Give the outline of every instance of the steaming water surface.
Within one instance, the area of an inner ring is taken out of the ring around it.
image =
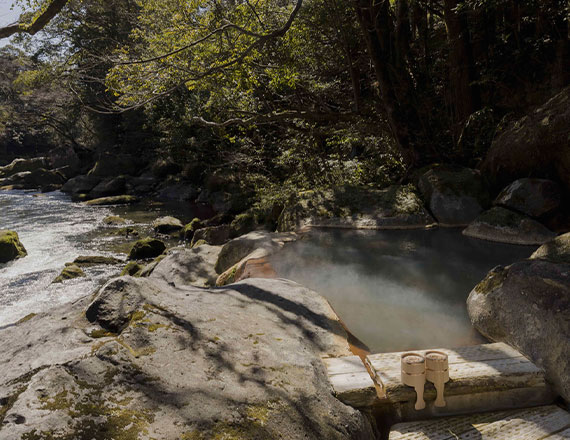
[[[272,264],[280,276],[299,282],[325,296],[350,330],[374,352],[396,351],[425,348],[446,347],[450,348],[481,343],[482,339],[472,327],[468,318],[465,303],[470,291],[496,265],[506,265],[530,256],[536,247],[506,245],[482,241],[462,236],[460,230],[436,229],[428,231],[313,231],[302,240],[291,244],[272,259]]]

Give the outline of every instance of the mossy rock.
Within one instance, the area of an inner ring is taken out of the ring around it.
[[[131,195],[119,195],[117,196],[104,197],[91,200],[84,202],[87,206],[97,206],[116,205],[120,205],[133,204],[139,202],[139,198],[135,196]]]
[[[122,270],[120,275],[122,276],[131,275],[129,276],[139,277],[144,267],[135,261],[130,261]]]
[[[542,259],[557,263],[565,263],[570,264],[570,232],[557,237],[553,240],[546,243],[541,246],[532,254],[531,259]]]
[[[162,254],[157,257],[151,262],[142,268],[142,269],[139,275],[141,277],[148,277],[154,270],[159,263],[165,258],[166,258],[166,254]]]
[[[129,253],[128,260],[147,259],[154,258],[162,254],[166,249],[165,243],[159,240],[149,237],[147,237],[136,242],[131,249]]]
[[[0,263],[5,263],[13,260],[19,258],[25,257],[28,254],[22,243],[20,242],[18,234],[14,231],[8,230],[0,230]]]
[[[194,242],[191,244],[191,248],[195,248],[203,245],[207,245],[209,243],[206,240],[202,239],[201,239]]]
[[[495,207],[484,212],[463,231],[463,235],[485,240],[512,244],[527,245],[540,245],[549,241],[557,235],[540,223],[522,214],[500,207]]]
[[[127,237],[138,237],[139,235],[139,231],[134,227],[130,226],[126,226],[126,227],[115,229],[114,229],[108,234],[113,235]]]
[[[220,245],[224,243],[229,240],[230,236],[230,227],[227,225],[222,225],[218,226],[211,226],[199,229],[195,231],[191,244],[192,247],[194,247],[198,241],[204,240],[211,245]]]
[[[63,281],[82,277],[86,276],[82,269],[78,266],[74,264],[70,264],[65,267],[62,271],[59,276],[56,277],[53,281],[53,283],[62,283]]]
[[[382,190],[367,187],[346,185],[324,190],[312,190],[299,193],[294,201],[289,203],[283,210],[278,220],[278,231],[283,232],[296,230],[305,226],[320,227],[335,227],[359,229],[397,229],[422,228],[434,223],[433,219],[426,210],[413,185],[394,185]]]
[[[204,225],[200,219],[198,218],[194,218],[191,222],[184,226],[182,233],[183,239],[186,241],[191,241],[193,237],[195,231],[204,227]]]
[[[235,238],[248,233],[256,229],[257,223],[255,216],[252,212],[247,212],[237,215],[230,225],[230,237]]]
[[[126,220],[121,217],[117,216],[108,216],[103,219],[103,224],[113,226],[122,225],[126,223]]]
[[[81,267],[88,267],[98,265],[114,265],[122,263],[122,261],[118,259],[113,257],[101,256],[79,256],[72,263],[68,263],[65,265],[75,265]]]

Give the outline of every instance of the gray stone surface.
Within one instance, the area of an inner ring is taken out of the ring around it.
[[[96,186],[101,182],[101,178],[96,176],[79,175],[69,180],[62,186],[61,191],[76,196],[80,194],[87,194]]]
[[[559,185],[551,180],[543,179],[522,178],[515,181],[502,190],[494,202],[495,205],[503,206],[520,212],[532,217],[539,217],[549,213],[556,209],[560,204],[561,200],[561,191]]]
[[[542,259],[558,263],[565,263],[570,264],[570,232],[557,237],[554,239],[544,244],[540,247],[532,254],[531,259]]]
[[[21,158],[15,159],[9,164],[0,168],[0,178],[5,178],[21,172],[28,172],[36,170],[40,168],[45,168],[49,166],[49,162],[47,158],[41,157],[36,158],[30,158],[32,159]]]
[[[195,230],[191,243],[191,246],[193,246],[197,243],[202,240],[211,245],[220,245],[224,243],[229,240],[230,236],[230,227],[227,225],[223,225],[219,226],[212,226],[199,229]]]
[[[120,195],[126,193],[127,183],[127,178],[124,176],[119,176],[117,177],[109,177],[105,179],[95,186],[89,193],[89,197],[93,199],[104,197]]]
[[[483,281],[476,286],[470,294],[467,303],[469,316],[476,329],[491,340],[505,342],[514,347],[530,358],[533,362],[545,369],[547,377],[563,397],[570,403],[570,266],[539,260],[525,260],[504,268],[500,266],[492,270]]]
[[[160,233],[168,234],[174,232],[180,231],[184,226],[180,220],[174,217],[170,216],[163,216],[153,221],[152,226],[154,231]]]
[[[201,287],[214,286],[216,281],[217,275],[214,269],[215,264],[221,249],[221,246],[211,246],[206,244],[190,249],[177,249],[173,250],[162,260],[158,263],[149,276],[150,278],[159,279],[179,285],[192,285]]]
[[[451,226],[464,226],[473,221],[483,210],[489,202],[487,192],[484,187],[479,171],[467,168],[452,168],[440,166],[430,169],[419,178],[418,186],[432,214],[440,224]]]
[[[529,245],[539,245],[545,243],[557,235],[540,223],[522,214],[500,207],[495,207],[484,212],[463,231],[463,235],[485,240],[512,244]]]
[[[224,438],[287,439],[373,439],[370,425],[362,414],[338,401],[332,394],[320,356],[346,354],[345,334],[326,301],[317,294],[294,283],[282,280],[249,280],[225,289],[210,290],[187,286],[176,288],[156,280],[126,277],[108,282],[89,306],[86,298],[0,330],[0,440],[46,438],[116,440],[122,439],[165,440]],[[92,324],[82,315],[87,305]],[[122,330],[120,334],[106,333],[110,329]]]
[[[255,250],[262,248],[268,251],[266,255],[269,255],[282,247],[284,242],[288,241],[292,241],[296,239],[296,233],[272,233],[264,231],[254,231],[234,239],[225,244],[222,248],[218,258],[215,264],[215,269],[218,274],[222,273],[251,253]]]

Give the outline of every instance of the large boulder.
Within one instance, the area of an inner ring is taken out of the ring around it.
[[[567,130],[570,125],[570,87],[566,87],[546,103],[520,119],[512,123],[496,134],[495,138],[482,166],[482,174],[490,179],[491,183],[498,189],[502,188],[517,179],[526,177],[549,178],[562,182],[566,190],[570,192],[570,137]]]
[[[87,194],[101,182],[101,178],[96,176],[79,175],[69,180],[62,186],[61,191],[67,193],[71,194],[73,196],[77,196],[81,194]]]
[[[364,187],[344,186],[322,191],[305,191],[297,195],[296,200],[288,204],[282,211],[278,221],[278,232],[294,231],[306,227],[322,227],[362,229],[406,229],[425,228],[436,223],[427,211],[412,185],[394,185],[384,190],[377,190]]]
[[[170,216],[163,216],[153,221],[152,226],[154,231],[158,233],[167,234],[173,233],[181,230],[185,227],[180,220],[174,217]]]
[[[89,198],[95,199],[103,197],[114,196],[124,194],[126,190],[127,184],[127,178],[124,176],[120,176],[116,177],[109,177],[105,179],[95,186],[88,194]]]
[[[557,235],[548,229],[540,223],[522,214],[500,207],[496,207],[484,212],[473,222],[468,227],[463,230],[463,235],[485,240],[512,244],[527,245],[532,245],[543,244],[555,237]]]
[[[265,439],[366,440],[374,438],[370,424],[364,415],[334,398],[321,357],[347,355],[346,334],[328,303],[316,293],[287,280],[249,280],[225,289],[206,289],[189,286],[175,287],[157,280],[125,277],[108,282],[89,305],[88,297],[0,330],[0,440],[14,440],[26,438],[111,439],[127,438],[132,439],[155,438],[164,440],[224,438]]]
[[[440,224],[451,226],[465,226],[475,219],[489,203],[488,192],[484,186],[479,171],[466,168],[440,166],[431,168],[419,178],[418,186],[432,214]]]
[[[570,264],[570,232],[557,237],[553,240],[546,243],[541,246],[531,255],[531,259],[541,259],[551,261],[557,263],[565,263]]]
[[[16,159],[9,164],[0,168],[0,178],[4,178],[9,177],[15,174],[23,172],[29,172],[34,171],[40,168],[44,168],[49,166],[49,162],[47,158],[41,157],[36,158],[28,159],[21,158]]]
[[[137,241],[132,247],[129,253],[128,258],[129,260],[142,259],[147,259],[154,258],[162,254],[166,249],[165,243],[159,240],[149,237],[147,237]]]
[[[192,247],[196,245],[199,242],[204,241],[211,245],[220,245],[224,243],[229,240],[230,236],[230,227],[227,225],[222,225],[218,226],[211,226],[199,229],[194,232],[191,244]]]
[[[161,190],[158,194],[157,198],[160,200],[169,201],[192,201],[196,199],[199,195],[199,191],[196,186],[190,184],[182,183],[178,183],[171,185],[167,186]]]
[[[219,274],[224,272],[257,249],[263,249],[267,251],[264,256],[267,256],[282,248],[285,242],[294,241],[297,237],[295,233],[272,233],[264,231],[254,231],[234,239],[230,241],[223,246],[215,264],[215,270]]]
[[[217,275],[214,269],[215,264],[221,249],[221,246],[212,246],[206,244],[190,249],[179,249],[173,250],[164,258],[158,263],[149,276],[150,278],[159,279],[172,283],[178,286],[187,284],[201,287],[214,286],[216,281]]]
[[[20,242],[18,234],[14,231],[8,230],[0,230],[0,263],[5,263],[26,256],[27,252],[22,243]]]
[[[561,202],[561,193],[559,185],[551,180],[541,179],[523,178],[515,181],[502,190],[494,202],[495,205],[502,206],[518,211],[532,217],[539,217],[549,213],[558,208]]]
[[[567,315],[570,308],[570,265],[534,259],[516,263],[508,267],[498,267],[492,270],[482,282],[476,286],[470,294],[467,303],[469,316],[476,329],[491,340],[505,342],[519,350],[537,364],[545,369],[547,377],[566,400],[570,402],[570,320]]]
[[[3,184],[17,185],[24,189],[37,189],[48,190],[59,189],[65,181],[64,177],[59,172],[52,170],[47,170],[43,168],[38,168],[31,171],[25,171],[14,174],[4,179],[3,180]]]

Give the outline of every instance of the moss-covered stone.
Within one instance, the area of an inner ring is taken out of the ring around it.
[[[204,227],[203,223],[202,222],[199,218],[194,218],[191,222],[184,226],[182,233],[183,239],[186,241],[191,241],[193,237],[195,231]]]
[[[104,197],[91,200],[84,202],[86,205],[93,206],[118,205],[133,204],[138,202],[139,198],[135,196],[131,195],[120,195],[116,196]]]
[[[166,246],[164,242],[150,237],[147,237],[136,242],[131,249],[129,253],[128,259],[130,260],[155,258],[161,254],[166,250]]]
[[[0,230],[0,264],[8,262],[18,258],[26,257],[27,252],[22,243],[20,242],[18,234],[14,231],[8,230]]]
[[[241,214],[237,215],[230,225],[230,237],[233,238],[238,237],[252,231],[256,228],[257,224],[255,216],[252,212],[246,212]]]
[[[86,276],[82,269],[78,266],[74,264],[70,264],[65,267],[62,271],[59,276],[56,277],[53,281],[53,283],[62,283],[63,281],[77,278]]]
[[[130,261],[122,270],[120,275],[123,276],[127,275],[132,276],[139,277],[144,267],[135,261]]]
[[[153,272],[156,267],[166,256],[166,254],[162,254],[157,257],[151,262],[145,266],[144,266],[139,275],[141,277],[147,277]]]
[[[203,238],[192,243],[191,247],[194,248],[204,245],[208,244],[209,243],[205,240]]]
[[[193,248],[199,240],[205,240],[208,244],[213,245],[220,245],[226,242],[230,237],[230,227],[227,225],[222,225],[220,226],[212,226],[199,229],[195,231],[191,244]]]
[[[118,216],[108,216],[103,219],[103,224],[113,226],[125,224],[126,220]]]
[[[114,265],[119,264],[123,261],[113,257],[101,256],[79,256],[71,263],[66,263],[66,265],[75,265],[81,267],[88,267],[98,265]]]
[[[165,216],[157,219],[151,224],[155,232],[163,234],[169,234],[177,232],[183,229],[185,227],[180,220],[174,217],[170,216]]]

